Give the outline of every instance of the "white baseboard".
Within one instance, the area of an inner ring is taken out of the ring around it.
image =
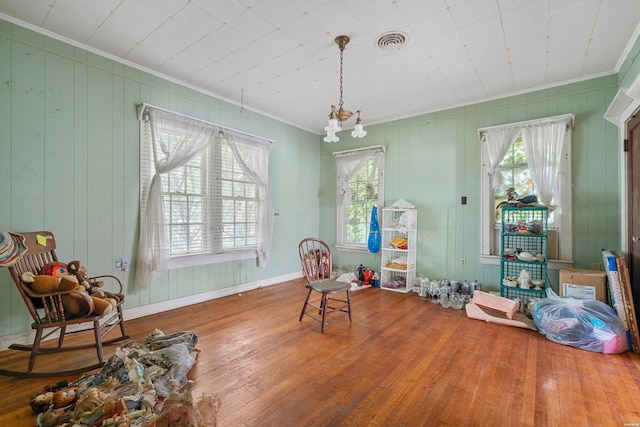
[[[183,307],[218,298],[265,287],[288,281],[297,279],[302,277],[301,271],[258,281],[233,286],[213,291],[207,292],[147,305],[125,309],[123,314],[125,319],[128,320],[155,314],[174,309]],[[34,338],[35,332],[31,331],[7,335],[0,337],[0,351],[7,350],[12,343],[18,343],[31,344]],[[57,338],[58,334],[53,334],[49,339]]]

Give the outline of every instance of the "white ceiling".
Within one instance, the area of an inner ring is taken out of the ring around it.
[[[638,32],[640,20],[640,0],[78,0],[0,0],[0,18],[31,28],[157,74],[313,132],[322,133],[331,105],[339,102],[339,50],[333,39],[342,33],[352,38],[344,52],[344,108],[361,111],[365,125],[582,80],[617,72]],[[377,37],[392,30],[407,33],[408,41],[401,49],[383,50],[377,46]],[[353,118],[344,127],[353,127]]]

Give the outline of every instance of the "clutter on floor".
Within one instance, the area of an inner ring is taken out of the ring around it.
[[[457,309],[464,307],[468,318],[498,324],[522,328],[540,332],[553,342],[586,350],[608,354],[626,352],[629,348],[628,332],[615,309],[597,299],[595,288],[591,299],[580,299],[567,296],[560,297],[550,287],[545,290],[546,298],[533,298],[523,301],[518,298],[512,299],[500,296],[496,293],[482,291],[479,283],[468,284],[466,281],[461,284],[453,280],[432,281],[422,278],[419,286],[413,286],[419,296],[444,308],[451,307]],[[577,270],[572,270],[572,275],[578,274]],[[592,276],[600,279],[602,274]]]
[[[552,289],[547,288],[547,298],[539,301],[532,306],[533,318],[540,331],[551,341],[595,352],[608,353],[623,353],[629,348],[625,328],[614,310],[606,304],[595,299],[587,300],[576,299],[569,297],[559,297]]]
[[[80,378],[72,382],[64,381],[46,386],[40,394],[32,396],[29,403],[37,417],[37,427],[85,427],[92,426],[137,427],[162,427],[175,426],[196,427],[215,426],[217,413],[221,403],[217,395],[201,395],[195,402],[191,394],[192,382],[187,379],[187,374],[194,365],[199,351],[195,348],[198,336],[193,332],[178,332],[167,335],[157,329],[146,337],[145,342],[141,344],[131,340],[116,349],[115,353],[98,373]]]
[[[516,301],[482,291],[475,291],[471,300],[465,307],[466,313],[469,318],[483,320],[487,322],[512,326],[534,330],[537,330],[536,326],[532,320],[522,313],[517,313],[520,304]]]

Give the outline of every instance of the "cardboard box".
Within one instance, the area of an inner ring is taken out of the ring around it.
[[[571,267],[567,267],[559,272],[559,296],[569,296],[578,299],[596,299],[607,304],[606,273],[604,271],[580,269]]]

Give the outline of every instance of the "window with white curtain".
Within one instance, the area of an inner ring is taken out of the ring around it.
[[[373,206],[382,207],[384,203],[384,160],[385,150],[383,146],[375,146],[366,148],[342,151],[333,153],[336,162],[337,172],[337,209],[336,248],[341,250],[368,251],[368,241],[371,213]]]
[[[268,163],[271,141],[145,104],[141,106],[139,115],[141,144],[141,227],[136,269],[136,284],[148,284],[157,273],[173,268],[242,259],[257,258],[259,266],[267,265],[271,239],[273,214],[268,185]]]
[[[498,263],[501,219],[499,205],[507,199],[506,192],[508,188],[514,188],[519,198],[535,194],[539,203],[549,207],[549,253],[550,268],[561,268],[563,264],[571,263],[573,259],[572,240],[571,148],[571,140],[574,115],[569,114],[553,117],[479,129],[481,149],[481,261],[485,263]]]

